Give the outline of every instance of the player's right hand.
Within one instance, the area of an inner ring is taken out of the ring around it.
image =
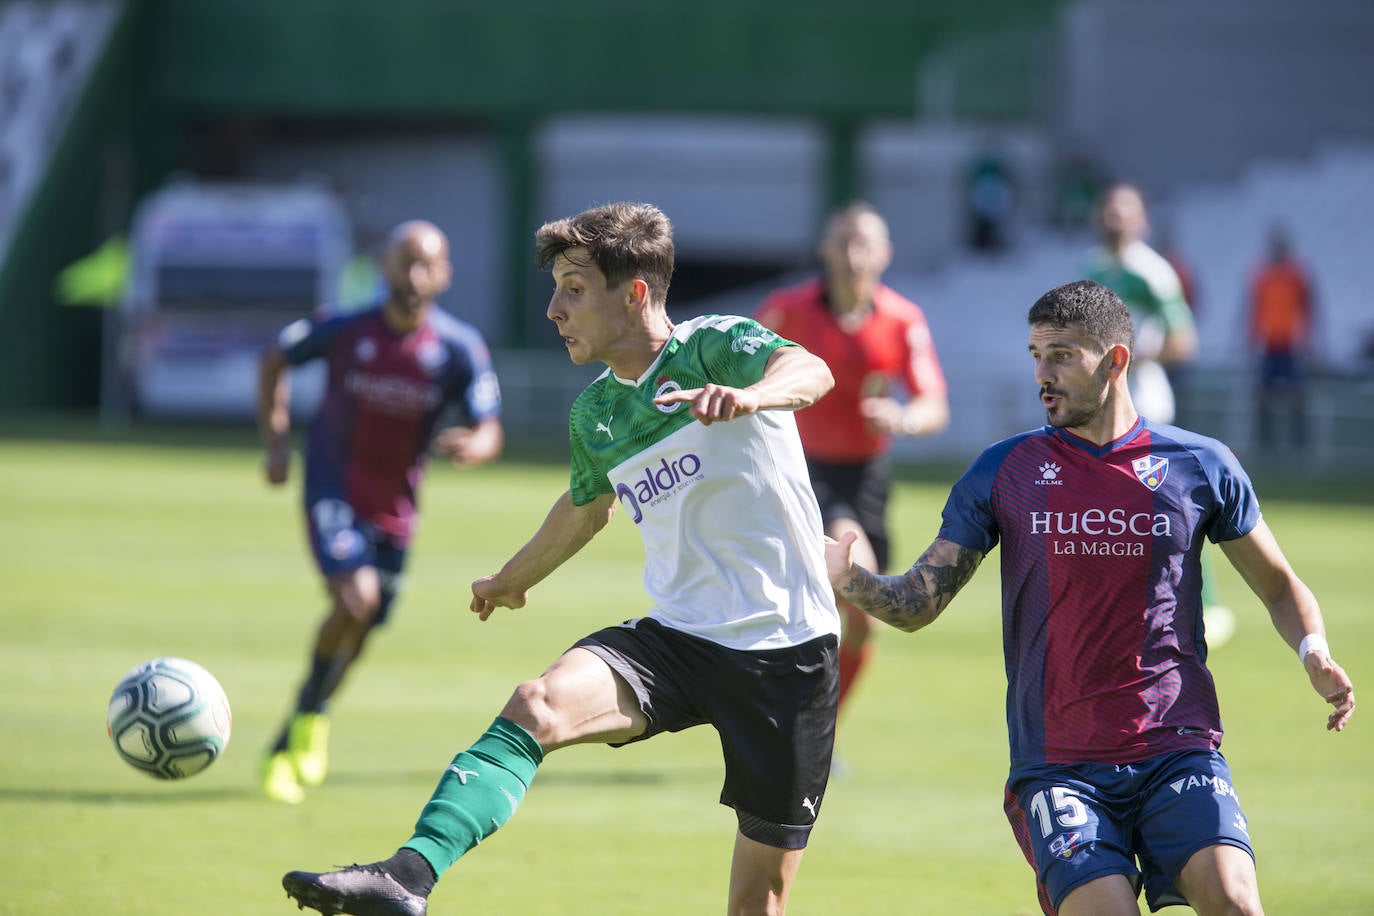
[[[478,615],[480,620],[485,621],[499,606],[514,609],[522,608],[527,602],[527,591],[511,591],[502,586],[497,575],[490,575],[475,580],[472,584],[473,599],[470,603],[470,610]]]
[[[684,403],[690,404],[690,414],[704,425],[726,421],[757,412],[760,408],[758,395],[754,391],[711,383],[699,388],[674,390],[653,398],[653,403],[661,407]]]
[[[859,412],[870,429],[881,435],[901,435],[905,430],[905,405],[890,397],[865,397],[860,401]]]
[[[853,571],[852,549],[859,536],[855,530],[847,530],[842,533],[838,541],[826,535],[824,549],[828,577],[833,587],[837,588]]]

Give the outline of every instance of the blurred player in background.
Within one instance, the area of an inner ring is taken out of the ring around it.
[[[880,576],[852,564],[849,535],[827,546],[827,567],[836,591],[866,611],[909,632],[932,623],[1000,542],[1011,767],[1005,795],[1006,812],[1022,850],[1035,869],[1043,912],[1063,916],[1137,916],[1141,884],[1151,909],[1185,903],[1203,914],[1261,913],[1248,826],[1220,746],[1223,732],[1201,627],[1200,554],[1204,539],[1214,540],[1264,604],[1281,638],[1297,652],[1313,688],[1331,707],[1326,728],[1342,731],[1356,706],[1351,680],[1330,655],[1318,602],[1288,563],[1263,519],[1249,479],[1225,444],[1138,415],[1127,385],[1133,330],[1129,314],[1115,293],[1091,281],[1077,281],[1044,294],[1029,311],[1029,349],[1048,425],[989,446],[955,485],[947,501],[938,537],[904,575]]]
[[[1258,441],[1261,449],[1269,455],[1282,454],[1277,429],[1279,416],[1287,416],[1288,451],[1296,455],[1307,441],[1307,374],[1312,351],[1315,304],[1312,286],[1305,268],[1293,255],[1287,233],[1280,225],[1270,231],[1266,259],[1255,271],[1251,281],[1248,320],[1249,337],[1259,357],[1256,412]]]
[[[1091,254],[1086,277],[1113,289],[1129,309],[1136,329],[1136,348],[1130,381],[1132,396],[1141,414],[1158,423],[1173,424],[1176,413],[1175,397],[1165,368],[1191,361],[1197,349],[1195,325],[1179,277],[1167,260],[1145,242],[1150,227],[1143,197],[1135,186],[1119,183],[1108,187],[1099,201],[1097,216],[1100,244]]]
[[[945,430],[949,417],[945,380],[922,309],[880,281],[893,256],[887,223],[872,207],[859,201],[830,215],[818,252],[825,271],[822,277],[771,294],[758,309],[755,317],[762,324],[826,360],[835,379],[835,389],[820,402],[797,415],[797,423],[827,534],[834,539],[849,531],[857,533],[855,555],[866,567],[885,572],[889,554],[887,514],[890,486],[889,452],[893,436],[926,436]],[[842,705],[873,651],[871,618],[840,600],[844,628],[840,646],[840,701]]]
[[[533,536],[498,572],[474,581],[471,608],[484,621],[499,607],[522,608],[531,589],[585,546],[621,506],[645,541],[645,586],[654,605],[646,615],[579,640],[538,678],[521,683],[486,733],[447,768],[407,843],[388,860],[327,873],[291,872],[282,879],[289,896],[324,913],[423,915],[438,876],[511,817],[547,753],[581,743],[625,744],[707,723],[720,733],[726,773],[720,801],[736,810],[737,824],[727,914],[782,914],[826,788],[835,724],[839,619],[825,572],[821,523],[792,414],[829,391],[832,376],[823,361],[744,317],[705,316],[674,326],[667,316],[666,297],[675,259],[671,227],[664,213],[646,204],[612,204],[543,226],[536,235],[540,266],[551,268],[556,287],[547,310],[575,365],[602,362],[609,367],[577,397],[570,414],[572,481]],[[611,895],[617,883],[651,880],[608,869],[600,878]]]
[[[305,455],[304,501],[309,540],[330,599],[330,608],[317,634],[308,671],[294,710],[268,753],[262,775],[265,794],[288,804],[301,801],[304,786],[318,785],[326,775],[328,726],[325,708],[373,629],[385,621],[400,585],[409,540],[417,521],[417,493],[430,449],[461,466],[495,459],[504,445],[499,390],[486,345],[476,329],[444,312],[434,301],[450,286],[451,270],[448,242],[440,229],[417,220],[395,228],[382,263],[389,292],[379,305],[364,312],[302,320],[288,326],[261,359],[258,399],[259,423],[266,451],[265,474],[271,485],[286,483],[289,465],[290,391],[286,368],[320,358],[327,363],[327,388],[311,429]],[[446,426],[452,410],[458,410],[462,422]]]
[[[1113,289],[1130,311],[1136,335],[1129,381],[1133,401],[1140,413],[1156,423],[1173,424],[1176,418],[1176,400],[1168,371],[1185,365],[1196,354],[1197,338],[1192,312],[1184,296],[1182,281],[1167,260],[1146,243],[1150,228],[1143,196],[1135,186],[1119,182],[1108,187],[1098,201],[1097,223],[1101,244],[1091,255],[1086,277]],[[1214,648],[1226,642],[1235,630],[1235,615],[1217,599],[1209,563],[1204,552],[1204,601],[1208,641]]]

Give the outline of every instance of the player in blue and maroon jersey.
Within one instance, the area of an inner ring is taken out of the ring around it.
[[[1291,568],[1262,517],[1249,478],[1223,443],[1138,416],[1126,384],[1134,337],[1130,314],[1114,292],[1092,281],[1079,281],[1048,292],[1030,309],[1030,354],[1049,425],[988,447],[951,490],[938,537],[903,576],[879,576],[851,563],[849,535],[827,544],[828,569],[835,589],[872,616],[911,632],[934,621],[998,542],[1002,545],[1003,630],[1011,759],[1005,806],[1015,835],[1037,875],[1041,904],[1046,914],[1108,916],[1135,914],[1142,884],[1150,909],[1185,903],[1201,913],[1261,913],[1253,853],[1227,762],[1219,752],[1222,729],[1202,631],[1200,554],[1205,538],[1214,541],[1265,605],[1280,636],[1297,651],[1313,687],[1331,705],[1326,727],[1341,731],[1355,708],[1352,681],[1330,655],[1318,601]]]
[[[481,333],[435,306],[435,299],[448,288],[451,275],[448,241],[434,225],[419,221],[402,224],[392,234],[382,268],[390,290],[383,303],[365,312],[301,320],[287,327],[262,356],[259,381],[259,422],[266,450],[266,477],[274,485],[285,483],[288,472],[289,391],[286,368],[323,358],[327,367],[326,391],[310,431],[306,452],[304,498],[310,544],[330,597],[330,609],[318,632],[308,673],[294,710],[268,755],[263,770],[263,790],[271,797],[294,804],[303,798],[302,785],[317,785],[326,775],[328,724],[324,708],[374,627],[384,622],[397,591],[417,513],[417,492],[430,449],[458,464],[478,464],[496,458],[504,443],[498,384]],[[450,410],[457,410],[461,423],[445,427]]]

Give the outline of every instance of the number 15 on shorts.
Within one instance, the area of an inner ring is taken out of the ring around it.
[[[1074,791],[1065,786],[1054,786],[1048,789],[1037,792],[1031,798],[1030,813],[1039,827],[1042,837],[1048,837],[1051,833],[1083,826],[1088,823],[1088,812],[1082,801]]]

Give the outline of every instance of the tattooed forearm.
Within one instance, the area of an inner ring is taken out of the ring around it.
[[[905,574],[887,576],[874,574],[857,566],[846,580],[837,584],[838,594],[868,614],[904,631],[913,632],[933,622],[972,576],[982,559],[982,553],[945,541],[936,541]]]

